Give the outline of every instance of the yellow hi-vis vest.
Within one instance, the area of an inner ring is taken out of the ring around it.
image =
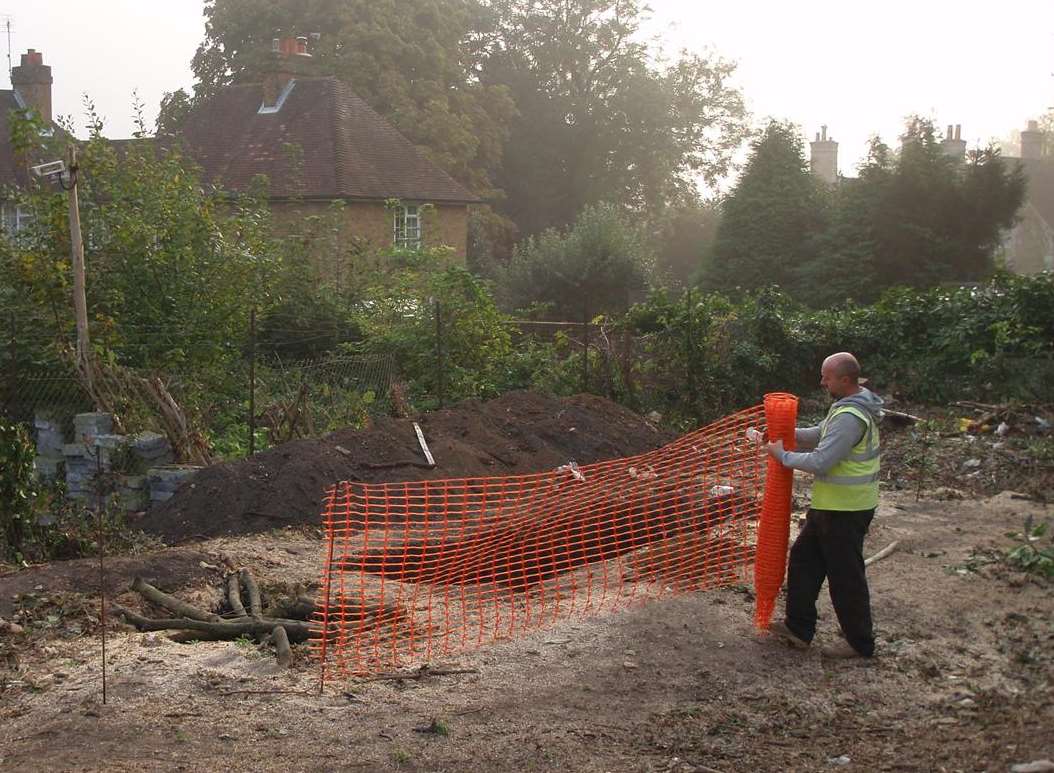
[[[812,507],[825,510],[844,511],[860,511],[877,507],[879,494],[880,448],[879,430],[875,421],[866,411],[851,405],[833,407],[821,426],[821,440],[831,421],[839,414],[850,413],[865,422],[866,429],[862,438],[852,449],[848,457],[837,463],[825,474],[816,476],[812,490]]]

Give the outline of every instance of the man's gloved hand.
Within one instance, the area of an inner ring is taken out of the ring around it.
[[[766,449],[767,453],[775,459],[780,460],[784,449],[782,440],[777,440],[767,444]]]
[[[745,435],[747,440],[752,443],[758,444],[762,442],[764,438],[763,434],[754,427],[750,427],[746,430]]]

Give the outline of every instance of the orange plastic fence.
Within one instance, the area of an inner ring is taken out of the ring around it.
[[[755,624],[758,630],[767,630],[771,621],[777,596],[785,575],[788,543],[793,477],[793,471],[769,456],[762,507],[757,536],[757,556],[755,564]],[[785,450],[795,449],[795,429],[798,401],[795,396],[783,393],[774,393],[765,395],[764,404],[767,427],[767,441],[782,440]]]
[[[328,490],[322,513],[327,537],[320,605],[312,641],[320,661],[323,687],[328,674],[365,674],[433,660],[491,642],[519,636],[561,620],[622,609],[670,594],[745,582],[754,559],[763,480],[762,450],[743,436],[749,426],[765,430],[765,409],[757,406],[717,421],[651,453],[579,467],[571,463],[551,472],[518,476],[374,484],[342,482]]]

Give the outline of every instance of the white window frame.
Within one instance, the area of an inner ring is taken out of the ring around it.
[[[4,202],[0,207],[0,221],[8,238],[13,240],[25,226],[33,220],[33,216],[30,212],[25,211],[19,206]]]
[[[409,205],[400,205],[395,208],[393,223],[393,244],[397,248],[418,250],[422,247],[423,232],[421,218],[421,206],[411,204]]]

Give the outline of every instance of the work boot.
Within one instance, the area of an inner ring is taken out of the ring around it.
[[[810,643],[800,638],[782,621],[775,621],[770,624],[769,631],[780,638],[791,646],[796,649],[807,649],[810,645]]]
[[[825,657],[835,659],[840,659],[863,658],[865,656],[854,648],[845,640],[840,640],[835,643],[821,648],[821,654]]]

